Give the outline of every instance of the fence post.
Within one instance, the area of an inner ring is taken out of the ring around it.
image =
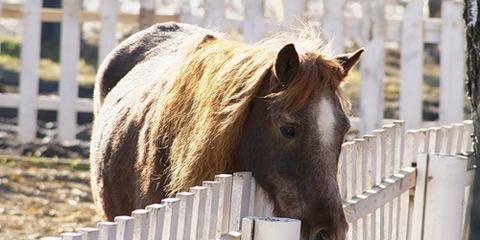
[[[462,235],[462,218],[464,199],[464,193],[467,179],[467,161],[462,157],[458,156],[431,154],[421,154],[418,160],[417,167],[418,171],[417,180],[417,185],[415,193],[415,201],[412,238],[413,240],[428,239],[460,239]]]
[[[305,14],[306,6],[306,1],[304,0],[284,0],[283,3],[283,21],[282,23],[283,27],[288,29],[294,26],[298,26],[300,22],[299,20],[303,20]]]
[[[63,3],[63,12],[61,28],[61,47],[60,51],[61,69],[61,76],[59,90],[59,95],[61,104],[59,104],[58,121],[58,138],[62,141],[67,141],[75,139],[77,118],[76,103],[78,95],[77,70],[77,64],[79,60],[80,46],[80,24],[79,17],[81,6],[81,1],[75,0],[65,0]]]
[[[244,40],[247,42],[255,42],[259,40],[264,36],[265,30],[265,25],[264,8],[265,4],[264,0],[244,0],[244,11],[243,32]]]
[[[154,21],[155,15],[155,0],[140,0],[140,12],[138,22],[139,20],[139,29],[141,30],[147,28],[153,24],[155,20]]]
[[[242,239],[249,240],[269,240],[273,239],[278,240],[299,240],[300,236],[301,222],[295,219],[281,218],[255,217],[248,217],[242,219]]]
[[[118,12],[119,4],[117,0],[102,0],[100,4],[101,20],[101,28],[99,44],[98,64],[100,65],[105,58],[109,53],[116,45],[116,34],[117,16]]]
[[[464,100],[465,58],[465,37],[464,22],[462,16],[463,8],[463,4],[459,2],[449,1],[442,1],[442,23],[440,45],[440,51],[441,55],[440,60],[440,82],[439,113],[439,119],[442,124],[448,124],[462,121],[464,118],[463,104]]]
[[[384,104],[384,85],[383,81],[384,75],[385,54],[384,49],[385,19],[384,12],[384,0],[373,0],[364,3],[364,14],[362,26],[363,28],[363,38],[365,42],[365,54],[360,63],[361,81],[360,113],[361,117],[360,130],[361,133],[369,132],[380,125],[383,118]]]
[[[344,12],[345,0],[324,0],[323,23],[323,31],[330,40],[331,38],[333,45],[333,51],[337,54],[344,52],[343,40],[344,42]]]
[[[214,28],[219,31],[222,31],[224,27],[225,13],[226,6],[225,1],[226,0],[205,0],[205,12],[203,26],[210,28]]]
[[[423,72],[423,5],[421,1],[415,0],[416,1],[409,2],[405,10],[402,28],[401,51],[401,75],[400,108],[400,118],[405,120],[406,129],[419,128],[422,121],[422,94]]]
[[[31,141],[35,139],[37,130],[37,100],[39,84],[38,70],[40,55],[41,17],[42,1],[39,0],[24,1],[23,18],[23,39],[21,49],[21,67],[19,88],[20,92],[20,103],[18,113],[18,123],[19,127],[18,134],[18,140],[25,142]]]

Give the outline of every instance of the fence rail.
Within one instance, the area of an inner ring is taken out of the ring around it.
[[[128,23],[135,24],[142,20],[141,25],[145,26],[146,22],[181,21],[223,30],[233,30],[243,33],[244,40],[248,42],[256,41],[273,31],[285,30],[288,25],[298,23],[297,16],[304,16],[307,1],[283,1],[283,19],[278,21],[265,16],[265,1],[245,1],[244,15],[243,19],[233,19],[226,15],[227,6],[224,0],[205,0],[203,6],[206,14],[200,15],[194,13],[186,4],[176,15],[152,15],[153,0],[140,1],[143,13],[150,13],[150,18],[119,12],[117,0],[101,1],[99,12],[81,11],[77,1],[64,0],[63,10],[42,8],[41,0],[30,0],[21,5],[0,4],[2,18],[22,18],[24,28],[22,48],[30,51],[22,51],[22,72],[20,76],[20,94],[0,94],[0,107],[19,109],[19,125],[18,138],[22,141],[30,141],[35,138],[37,125],[36,117],[37,110],[58,110],[60,140],[70,140],[75,138],[76,120],[76,112],[92,112],[92,104],[90,99],[77,98],[75,92],[77,85],[75,62],[76,56],[80,50],[77,33],[80,23],[86,21],[98,21],[102,26],[100,35],[99,56],[99,63],[116,44],[116,23]],[[382,125],[384,106],[383,87],[385,56],[385,42],[396,42],[400,44],[401,63],[400,119],[405,119],[407,129],[420,128],[422,119],[423,45],[427,43],[439,44],[441,59],[439,116],[441,124],[447,124],[463,120],[463,98],[464,48],[462,10],[462,3],[450,0],[442,1],[442,19],[423,17],[422,0],[413,0],[405,4],[403,18],[385,16],[386,5],[400,3],[380,0],[362,1],[343,1],[323,1],[323,16],[312,16],[310,21],[317,21],[333,38],[334,49],[340,53],[348,39],[366,47],[366,53],[361,63],[360,122],[358,128],[364,133]],[[75,42],[60,45],[64,54],[61,60],[60,96],[38,96],[38,71],[40,36],[40,23],[42,22],[62,22],[62,39]],[[346,16],[344,12],[347,4],[360,4],[362,16]]]
[[[348,240],[396,239],[400,240],[409,239],[415,240],[428,239],[465,239],[468,228],[468,217],[474,173],[466,157],[454,156],[458,153],[471,151],[472,122],[468,121],[436,128],[404,131],[404,121],[397,121],[360,138],[342,145],[338,177],[340,189],[344,202],[344,208],[350,227]],[[271,204],[262,189],[256,183],[250,172],[240,172],[232,174],[216,175],[214,181],[204,181],[202,186],[192,187],[189,192],[177,193],[175,197],[164,199],[158,204],[152,204],[143,209],[133,211],[131,216],[117,216],[114,222],[99,222],[96,228],[80,228],[77,233],[63,233],[61,239],[102,239],[236,239],[252,239],[256,240],[275,239],[298,239],[300,226],[297,220],[269,219],[274,215]]]

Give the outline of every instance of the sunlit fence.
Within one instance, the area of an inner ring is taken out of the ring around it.
[[[404,121],[397,121],[351,142],[345,143],[342,147],[338,177],[340,188],[344,201],[344,208],[350,227],[347,239],[353,240],[392,239],[404,240],[439,239],[467,239],[469,210],[471,203],[471,186],[473,182],[474,172],[468,158],[456,154],[471,151],[471,141],[472,125],[471,121],[435,128],[404,131]],[[117,216],[114,222],[99,222],[95,228],[82,228],[76,233],[64,233],[61,239],[99,239],[104,240],[117,239],[167,239],[171,240],[184,239],[245,239],[264,240],[277,239],[294,240],[300,237],[300,221],[289,219],[275,219],[271,204],[260,186],[256,184],[251,172],[238,172],[240,173],[216,175],[214,181],[205,181],[202,186],[192,187],[189,192],[177,193],[175,197],[161,200],[160,202],[132,212],[131,216]]]
[[[91,99],[78,98],[77,70],[80,48],[80,25],[85,22],[99,22],[101,26],[99,45],[99,63],[117,43],[116,32],[118,23],[147,25],[154,22],[179,21],[225,31],[239,32],[246,42],[253,42],[278,30],[287,30],[288,26],[298,24],[298,19],[310,22],[319,23],[327,35],[333,38],[333,47],[336,52],[343,52],[345,44],[352,42],[367,48],[360,65],[361,84],[360,103],[360,121],[356,126],[364,133],[381,126],[384,110],[385,43],[396,43],[400,45],[401,88],[400,93],[400,118],[405,120],[407,129],[420,128],[422,120],[423,47],[425,43],[439,44],[441,65],[439,93],[439,120],[442,125],[464,120],[464,46],[464,24],[462,18],[462,3],[450,0],[442,1],[442,18],[429,18],[424,15],[422,1],[416,0],[406,2],[375,0],[366,1],[344,0],[323,0],[323,8],[311,15],[310,1],[302,0],[289,0],[279,1],[279,9],[283,9],[278,19],[266,15],[264,1],[246,0],[242,2],[243,12],[240,16],[228,14],[230,5],[226,4],[226,0],[204,0],[201,11],[194,11],[188,1],[173,15],[155,15],[153,0],[140,1],[143,15],[119,13],[119,2],[115,0],[102,0],[97,12],[82,11],[79,0],[63,0],[63,9],[54,9],[42,8],[41,0],[30,0],[21,5],[4,4],[1,17],[22,19],[23,25],[23,36],[21,56],[22,67],[20,77],[19,94],[0,94],[0,107],[18,109],[18,138],[23,141],[29,141],[35,138],[37,126],[37,110],[58,110],[59,140],[70,140],[75,138],[77,112],[92,112]],[[61,75],[58,96],[38,96],[39,78],[37,68],[40,56],[40,34],[41,22],[60,22],[62,26],[60,52]],[[386,9],[392,5],[403,9],[403,17],[397,18],[386,15]],[[361,15],[346,15],[345,8],[355,6]]]

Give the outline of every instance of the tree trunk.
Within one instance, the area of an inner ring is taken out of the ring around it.
[[[465,8],[464,17],[467,27],[467,84],[467,93],[472,106],[472,116],[474,128],[473,140],[474,150],[473,156],[475,165],[480,164],[480,145],[477,137],[480,136],[480,110],[478,107],[480,100],[480,25],[479,12],[480,0],[465,0]],[[469,239],[480,239],[480,173],[477,173],[474,182],[474,186],[470,225],[470,234]]]

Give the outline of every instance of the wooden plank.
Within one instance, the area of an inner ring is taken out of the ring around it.
[[[301,235],[301,221],[295,219],[283,218],[272,218],[256,217],[252,219],[255,223],[247,225],[253,225],[253,234],[251,239],[258,240],[267,240],[271,239],[282,240],[296,240],[300,239]],[[243,231],[242,233],[242,240],[243,238]]]
[[[385,173],[387,177],[391,177],[394,173],[395,161],[395,150],[396,144],[395,129],[395,125],[391,124],[386,124],[388,125],[384,125],[383,129],[385,129],[386,138],[385,151],[386,151],[385,158],[385,165],[386,171]],[[392,198],[392,201],[387,203],[385,207],[388,209],[387,216],[388,214],[388,219],[387,228],[385,229],[386,239],[392,239],[394,231],[393,228],[395,226],[394,221],[394,203]]]
[[[115,222],[99,222],[98,224],[97,222],[97,227],[99,230],[99,239],[102,240],[116,240],[117,223]]]
[[[464,125],[461,123],[455,123],[454,126],[455,131],[454,148],[454,152],[455,154],[463,152],[462,151],[463,141],[464,129]]]
[[[191,238],[192,223],[193,205],[194,197],[194,193],[188,192],[181,192],[176,194],[176,198],[180,199],[179,216],[178,234],[177,237],[179,239],[187,239],[187,240]]]
[[[233,179],[232,194],[231,211],[229,227],[230,225],[230,231],[240,231],[241,218],[242,219],[248,215],[249,205],[251,180],[252,176],[250,172],[239,172],[234,174]]]
[[[254,218],[252,217],[247,217],[242,219],[242,234],[241,239],[244,240],[254,240]]]
[[[327,34],[327,38],[332,40],[332,47],[333,47],[332,51],[337,54],[344,53],[344,30],[345,32],[344,25],[344,14],[345,0],[326,0],[323,5],[324,9],[322,19],[322,30]]]
[[[162,240],[163,238],[163,233],[165,217],[165,212],[166,206],[163,204],[151,204],[146,207],[147,210],[150,211],[149,224],[149,230],[148,239],[151,240]]]
[[[462,17],[463,9],[463,4],[459,2],[449,1],[442,1],[442,28],[440,44],[440,82],[439,113],[439,121],[443,124],[448,124],[464,120],[464,111],[463,113],[464,99],[465,61],[459,61],[459,59],[465,59],[465,46],[464,21]]]
[[[428,178],[426,190],[424,212],[424,218],[423,237],[434,239],[459,239],[462,235],[462,216],[464,205],[464,195],[466,179],[467,161],[457,156],[437,155],[430,155],[430,162],[427,166],[427,174]]]
[[[473,122],[470,120],[466,120],[462,122],[464,126],[463,143],[462,152],[473,151],[472,137],[473,131]]]
[[[265,35],[266,29],[266,24],[264,15],[265,7],[265,2],[256,0],[244,0],[244,14],[243,29],[243,33],[244,41],[249,42],[247,43],[255,42],[261,39]]]
[[[56,96],[38,96],[36,100],[37,102],[37,108],[41,110],[58,110],[60,105],[60,99]],[[0,93],[0,106],[8,108],[18,108],[20,105],[21,94],[10,94]],[[76,99],[76,103],[75,107],[78,112],[92,112],[93,108],[92,106],[93,104],[91,99],[83,98]]]
[[[219,199],[220,182],[216,181],[204,181],[202,185],[207,187],[207,192],[205,218],[205,235],[207,239],[217,239],[217,223]]]
[[[365,133],[374,129],[380,125],[383,118],[384,104],[384,86],[383,81],[385,73],[384,66],[385,62],[384,31],[385,27],[384,4],[383,0],[374,0],[363,3],[364,8],[363,11],[365,15],[362,19],[362,35],[365,42],[365,52],[360,63],[361,82],[360,107],[361,125],[359,129],[361,133]]]
[[[400,73],[401,77],[400,102],[400,118],[405,120],[406,124],[406,128],[410,129],[415,128],[419,128],[422,121],[422,94],[423,72],[423,15],[423,4],[421,0],[416,0],[408,3],[404,13],[402,29],[401,49],[401,66]]]
[[[81,233],[67,232],[68,233],[63,233],[61,234],[62,240],[82,240],[82,235]]]
[[[225,234],[229,232],[230,205],[232,192],[232,186],[233,176],[230,174],[221,174],[215,176],[215,181],[220,181],[220,193],[219,210],[218,225],[217,229],[219,229],[221,234]]]
[[[224,22],[225,16],[226,5],[225,0],[205,0],[204,6],[205,10],[204,20],[203,22],[203,26],[211,29],[215,29],[219,31],[223,31],[225,28]]]
[[[132,211],[132,217],[134,217],[134,224],[133,239],[136,240],[147,240],[148,238],[149,228],[149,211],[145,209],[139,209]]]
[[[386,164],[386,134],[387,134],[386,130],[382,129],[378,129],[373,131],[377,138],[377,147],[376,145],[377,153],[377,158],[379,162],[379,168],[377,177],[379,182],[384,182],[385,180]],[[380,208],[379,213],[379,228],[378,239],[385,239],[385,208],[384,206]]]
[[[357,198],[348,201],[344,207],[347,219],[350,222],[356,221],[374,210],[380,208],[404,192],[409,190],[411,188],[415,187],[416,179],[416,172],[415,168],[405,168],[390,178],[385,179],[385,181],[364,193]]]
[[[99,47],[98,62],[100,65],[110,52],[116,45],[117,12],[119,8],[119,4],[117,0],[104,0],[100,2],[101,22],[101,28],[99,42]]]
[[[19,87],[20,95],[18,115],[18,126],[19,124],[18,140],[22,142],[28,142],[35,139],[37,130],[37,102],[35,101],[38,95],[39,81],[38,71],[40,55],[41,27],[40,14],[42,6],[42,0],[32,0],[24,2],[23,23],[23,39],[21,49],[21,66]]]
[[[162,201],[160,202],[165,205],[165,219],[164,224],[163,239],[166,240],[177,240],[178,224],[178,217],[180,200],[177,198],[168,198],[160,200]]]
[[[99,238],[99,232],[98,228],[86,227],[82,228],[80,228],[79,227],[78,232],[82,234],[82,240],[98,240]]]
[[[292,27],[299,26],[304,19],[306,7],[306,1],[304,0],[284,0],[283,3],[283,14],[282,23],[281,23],[284,29],[291,29]]]
[[[3,8],[0,10],[2,17],[6,18],[15,19],[21,19],[23,15],[22,5],[20,4],[5,3]],[[41,12],[41,21],[49,23],[50,22],[61,22],[63,13],[61,9],[55,8],[43,8]],[[101,15],[99,12],[87,11],[80,11],[80,22],[101,22]],[[118,13],[118,22],[125,24],[137,24],[138,22],[139,14],[125,13]],[[154,22],[171,22],[169,21],[179,22],[180,17],[176,15],[168,15],[156,14],[154,17]]]
[[[138,22],[139,20],[139,27],[140,29],[144,29],[152,25],[155,21],[155,0],[140,0],[140,12]]]
[[[364,137],[366,140],[367,144],[366,146],[368,150],[368,158],[369,166],[368,170],[369,174],[369,189],[372,189],[377,183],[377,148],[376,150],[377,142],[377,137],[374,135],[365,135]],[[367,239],[373,240],[377,239],[376,232],[377,226],[376,221],[377,223],[377,211],[373,210],[370,215],[370,228],[365,230],[369,232]]]
[[[340,170],[341,180],[340,189],[341,195],[344,200],[348,200],[350,195],[349,196],[348,179],[347,181],[348,177],[347,175],[348,171],[348,152],[350,149],[351,142],[347,142],[342,144],[341,150],[340,161]]]
[[[60,141],[70,141],[75,139],[77,123],[77,114],[75,106],[78,96],[77,69],[77,65],[79,61],[80,53],[80,26],[79,15],[81,7],[81,1],[75,0],[65,0],[62,5],[63,7],[63,18],[61,26],[61,38],[60,55],[61,73],[59,87],[59,96],[62,104],[59,106],[58,117],[58,137]]]
[[[115,223],[117,224],[116,233],[116,239],[118,240],[129,239],[133,239],[134,227],[134,217],[128,216],[118,216],[114,218]]]
[[[202,238],[204,230],[205,222],[204,224],[205,216],[206,200],[207,188],[202,186],[198,186],[190,188],[190,192],[194,193],[194,197],[192,217],[192,229],[191,240],[203,240]]]

